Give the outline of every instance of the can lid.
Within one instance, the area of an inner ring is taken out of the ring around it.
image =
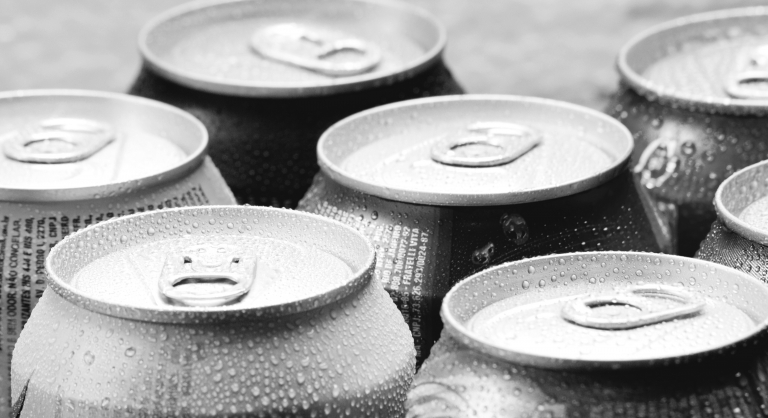
[[[573,194],[595,187],[612,179],[625,167],[633,146],[633,140],[628,130],[615,120],[601,113],[582,107],[552,100],[527,97],[492,95],[460,95],[411,100],[374,108],[351,116],[335,124],[322,135],[318,143],[318,160],[322,170],[331,178],[348,187],[384,198],[419,204],[471,206],[521,203],[545,200]]]
[[[228,321],[293,314],[323,306],[352,294],[369,282],[376,257],[371,246],[359,232],[336,221],[307,213],[263,207],[212,206],[163,210],[111,219],[72,234],[55,246],[46,261],[50,288],[71,302],[90,310],[114,316],[145,321],[175,323]]]
[[[387,0],[276,0],[268,1],[246,0],[207,0],[185,4],[163,13],[146,24],[140,33],[139,46],[145,62],[153,71],[173,81],[192,88],[220,94],[254,97],[299,97],[325,95],[390,84],[421,72],[439,59],[446,42],[446,30],[431,14],[410,4]]]
[[[768,326],[768,306],[764,303],[768,290],[760,281],[736,270],[706,261],[662,254],[619,252],[594,252],[545,256],[501,265],[471,276],[454,287],[443,300],[441,315],[450,335],[474,349],[511,362],[555,369],[607,368],[613,369],[688,361],[693,357],[720,352],[761,332]]]
[[[59,201],[88,199],[128,192],[140,186],[145,187],[179,178],[198,166],[204,158],[208,142],[207,131],[201,123],[189,114],[176,108],[151,100],[120,94],[71,90],[32,90],[0,93],[0,112],[3,116],[0,122],[0,201]]]
[[[721,183],[716,192],[714,201],[716,210],[720,219],[729,229],[750,240],[768,246],[768,161],[763,161],[744,168],[738,171]]]
[[[637,35],[621,48],[617,62],[617,66],[621,76],[633,89],[652,98],[695,108],[725,113],[764,113],[768,108],[768,16],[768,7],[752,7],[717,11],[688,16],[657,25]]]

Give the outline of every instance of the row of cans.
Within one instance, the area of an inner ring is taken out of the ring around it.
[[[620,53],[619,68],[625,83],[610,109],[619,120],[576,105],[525,97],[464,95],[440,60],[446,30],[426,12],[400,3],[351,0],[262,2],[242,1],[191,3],[159,16],[143,29],[139,43],[146,65],[130,92],[180,107],[201,119],[155,101],[122,95],[61,91],[9,93],[0,98],[4,111],[3,161],[0,257],[3,278],[0,365],[13,379],[14,416],[402,416],[478,416],[673,415],[698,408],[751,416],[761,413],[766,287],[751,276],[705,261],[629,251],[682,252],[707,232],[715,210],[709,202],[722,179],[761,157],[758,128],[730,132],[726,144],[708,146],[725,129],[759,121],[759,99],[732,94],[761,91],[759,44],[768,9],[744,9],[688,18],[645,32]],[[760,191],[768,185],[752,167],[726,181],[715,199],[721,218],[698,255],[763,277]],[[701,95],[701,86],[674,86],[678,78],[689,82],[690,65],[707,74],[720,68],[698,61],[714,56],[727,62],[726,100]],[[429,354],[445,323],[446,329],[404,401],[415,369]],[[311,214],[274,209],[231,206],[238,203],[289,206]],[[70,232],[110,218],[64,239],[48,256],[48,250]]]

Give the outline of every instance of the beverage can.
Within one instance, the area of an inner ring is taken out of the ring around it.
[[[380,284],[372,279],[375,253],[363,236],[349,227],[315,215],[272,208],[227,206],[209,206],[200,208],[175,208],[112,219],[74,234],[55,247],[46,262],[50,285],[20,338],[13,359],[13,392],[19,417],[59,416],[63,417],[164,416],[218,417],[223,416],[403,416],[405,395],[413,376],[414,352],[409,330]]]
[[[212,204],[234,204],[235,200],[215,166],[206,155],[208,139],[205,127],[188,113],[155,101],[119,94],[66,90],[33,90],[0,94],[0,111],[4,116],[0,124],[0,276],[3,280],[0,295],[0,414],[8,413],[10,405],[10,376],[11,356],[16,342],[32,311],[46,287],[44,263],[50,249],[65,236],[87,226],[109,218],[160,208]]]

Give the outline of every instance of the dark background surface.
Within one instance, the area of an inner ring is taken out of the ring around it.
[[[446,59],[455,76],[470,93],[495,93],[543,96],[601,108],[617,83],[614,62],[618,49],[635,34],[652,25],[677,17],[708,10],[755,5],[768,5],[768,1],[741,0],[410,0],[434,13],[448,26],[449,38]],[[142,24],[152,16],[186,0],[0,0],[0,90],[59,87],[125,91],[139,70],[140,59],[136,46],[137,35]]]

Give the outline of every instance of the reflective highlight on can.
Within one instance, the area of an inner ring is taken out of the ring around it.
[[[669,247],[668,237],[652,211],[646,212],[643,197],[638,194],[626,165],[633,143],[627,130],[614,120],[590,109],[549,100],[511,96],[466,95],[414,100],[372,109],[342,120],[327,131],[318,143],[318,159],[322,168],[298,209],[327,216],[354,226],[372,240],[379,256],[375,274],[396,302],[413,332],[419,362],[425,359],[440,330],[439,307],[443,295],[461,278],[493,265],[512,260],[556,252],[604,249],[658,251]]]
[[[11,356],[15,343],[46,286],[44,263],[50,249],[65,236],[87,226],[109,218],[158,208],[212,204],[235,204],[234,199],[215,166],[206,155],[207,134],[203,125],[187,113],[159,102],[118,94],[62,90],[15,91],[0,95],[0,111],[4,115],[0,124],[0,275],[4,279],[0,296],[0,335],[3,341],[0,347],[0,414],[7,414],[10,403],[10,376]]]
[[[719,263],[747,273],[763,281],[768,283],[768,222],[766,222],[766,205],[768,197],[768,190],[766,183],[768,164],[761,162],[740,170],[721,184],[715,196],[714,203],[718,217],[696,255],[697,258]]]
[[[310,1],[306,0],[267,1],[241,0],[194,2],[173,9],[148,22],[138,42],[144,59],[144,67],[130,93],[171,103],[193,113],[205,123],[211,133],[211,154],[240,203],[295,207],[317,171],[315,144],[323,131],[342,118],[374,106],[419,97],[463,93],[443,63],[441,56],[446,43],[446,30],[432,15],[412,5],[395,1],[353,0]]]
[[[443,334],[414,380],[407,402],[407,417],[465,417],[532,416],[536,417],[635,416],[705,416],[716,411],[749,417],[762,416],[762,394],[766,387],[764,376],[768,368],[764,347],[768,310],[764,302],[768,292],[764,284],[741,272],[710,262],[660,254],[610,252],[552,255],[500,265],[469,277],[454,287],[444,299],[441,314],[445,323]]]
[[[685,17],[658,25],[636,36],[621,49],[617,62],[622,84],[606,111],[627,125],[637,142],[631,163],[637,179],[665,217],[677,240],[677,254],[693,256],[716,216],[711,203],[719,184],[739,169],[768,158],[768,145],[764,139],[768,128],[764,117],[768,108],[764,86],[762,48],[768,41],[768,34],[765,30],[768,12],[765,6],[719,11]]]
[[[270,208],[220,206],[163,210],[111,220],[72,235],[54,249],[46,264],[51,284],[24,331],[13,359],[14,398],[26,391],[21,417],[58,416],[66,417],[93,416],[402,416],[405,394],[413,376],[414,352],[408,330],[390,299],[373,277],[374,251],[362,235],[348,227],[314,215]],[[233,297],[222,297],[235,288],[244,290]]]

